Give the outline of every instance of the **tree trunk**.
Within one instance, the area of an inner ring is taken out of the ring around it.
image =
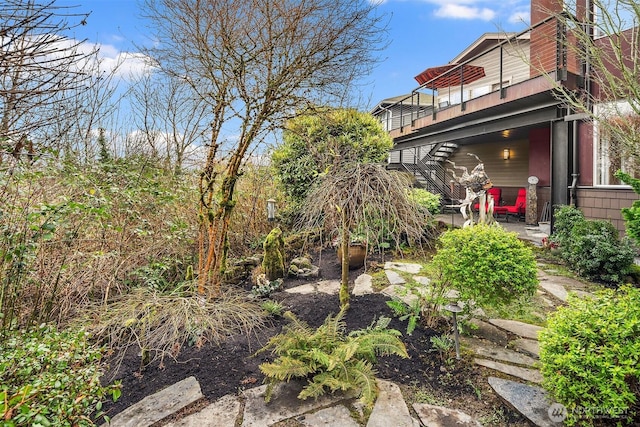
[[[348,289],[349,271],[349,229],[344,223],[342,229],[341,244],[342,248],[341,271],[341,287],[339,293],[341,309],[347,309],[349,305],[349,293]]]

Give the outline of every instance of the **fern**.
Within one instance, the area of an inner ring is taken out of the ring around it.
[[[327,392],[356,390],[364,404],[371,407],[377,396],[377,388],[373,366],[378,356],[393,355],[409,358],[406,348],[400,339],[401,332],[387,328],[391,319],[382,317],[365,329],[354,331],[347,335],[343,309],[335,316],[329,315],[321,326],[314,330],[298,319],[290,311],[284,314],[291,322],[280,334],[273,337],[258,353],[270,350],[276,357],[275,361],[261,364],[260,369],[265,376],[267,387],[264,399],[268,402],[277,383],[295,378],[307,378],[308,382],[298,396],[299,399],[316,398]]]

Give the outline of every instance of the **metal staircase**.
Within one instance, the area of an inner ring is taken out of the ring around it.
[[[421,187],[430,192],[436,194],[441,194],[443,205],[452,205],[452,201],[460,198],[460,194],[454,194],[455,190],[451,185],[452,175],[448,172],[445,162],[458,148],[457,144],[449,142],[431,144],[410,149],[404,150],[400,153],[400,163],[402,168],[414,176]]]

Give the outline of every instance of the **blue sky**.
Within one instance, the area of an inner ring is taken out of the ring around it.
[[[377,2],[380,12],[389,15],[389,46],[381,55],[384,59],[370,76],[366,77],[362,96],[371,107],[383,99],[407,93],[418,86],[413,77],[428,67],[445,64],[486,32],[519,31],[527,27],[529,16],[529,0],[371,0]],[[77,28],[72,36],[79,39],[87,38],[89,42],[101,44],[101,54],[106,65],[125,57],[130,58],[127,66],[122,69],[123,73],[134,72],[141,64],[135,60],[135,46],[148,41],[140,16],[141,11],[136,0],[58,0],[57,5],[73,5],[75,12],[92,12],[85,26]]]

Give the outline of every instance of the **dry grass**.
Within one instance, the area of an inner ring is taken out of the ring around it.
[[[105,305],[98,305],[88,308],[80,321],[97,340],[124,355],[124,350],[132,345],[139,347],[143,358],[141,362],[144,365],[158,358],[162,360],[165,356],[176,357],[185,345],[201,346],[207,342],[220,342],[224,337],[239,333],[249,334],[253,331],[264,326],[267,314],[259,305],[248,297],[246,293],[234,290],[226,290],[220,298],[208,300],[194,296],[164,294],[148,289],[137,289]]]

